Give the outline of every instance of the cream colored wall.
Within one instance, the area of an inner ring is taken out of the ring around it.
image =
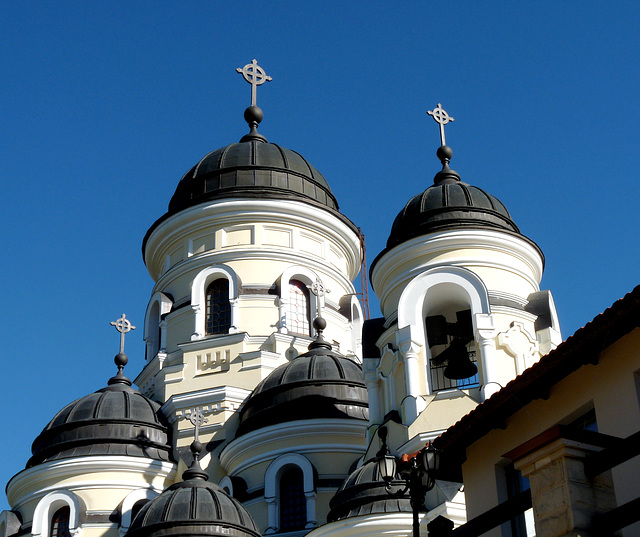
[[[508,419],[506,430],[494,429],[467,449],[467,460],[463,468],[468,517],[473,518],[498,504],[496,477],[496,467],[506,462],[503,455],[551,427],[557,424],[569,423],[591,408],[595,409],[599,432],[620,437],[626,437],[640,430],[640,403],[638,395],[638,373],[640,369],[640,328],[635,330],[602,352],[599,365],[585,365],[552,387],[548,400],[535,400]],[[617,500],[619,504],[637,497],[637,484],[640,480],[640,463],[635,459],[614,469],[613,474]],[[500,535],[496,532],[490,535]]]
[[[58,490],[67,490],[74,493],[82,502],[89,513],[110,513],[117,509],[128,494],[138,489],[151,489],[159,493],[174,480],[176,466],[171,463],[163,463],[149,459],[119,456],[87,456],[49,462],[24,470],[13,477],[7,486],[7,498],[12,510],[20,512],[24,524],[32,524],[34,512],[39,501],[49,493]],[[101,536],[114,525],[109,524],[98,527],[83,528],[83,536],[88,530],[92,535]],[[81,519],[86,514],[82,512]]]

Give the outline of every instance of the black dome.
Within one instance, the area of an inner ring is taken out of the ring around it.
[[[387,244],[387,249],[418,236],[424,235],[432,231],[462,227],[502,229],[509,232],[521,233],[503,203],[493,196],[478,188],[461,181],[459,174],[448,167],[453,153],[450,147],[442,145],[436,153],[443,165],[443,169],[434,176],[434,184],[423,192],[411,198],[395,219]]]
[[[111,379],[108,386],[71,403],[58,412],[32,444],[32,456],[28,462],[27,468],[47,461],[78,456],[95,455],[124,455],[150,458],[162,461],[170,461],[172,449],[169,434],[169,425],[160,411],[160,405],[146,397],[131,387],[129,379],[120,374]]]
[[[143,506],[132,523],[126,537],[153,537],[189,535],[225,536],[238,537],[260,537],[257,527],[251,516],[240,502],[226,494],[219,486],[199,478],[194,478],[172,485],[157,497]]]
[[[218,198],[235,197],[263,197],[306,200],[337,211],[338,204],[326,180],[312,165],[296,152],[256,138],[229,145],[211,152],[186,173],[180,182],[169,204],[169,213],[172,214],[203,202]]]
[[[319,338],[310,345],[308,352],[277,368],[253,390],[240,412],[240,425],[238,429],[237,436],[266,426],[298,420],[321,418],[347,418],[368,420],[368,395],[361,368],[359,364],[331,350],[331,346]]]
[[[408,490],[404,495],[398,493],[405,488],[406,482],[399,477],[391,482],[392,494],[388,493],[385,488],[385,483],[378,472],[377,456],[352,472],[338,490],[330,502],[330,511],[328,517],[328,522],[363,515],[375,513],[385,513],[412,512]]]
[[[391,248],[410,239],[434,231],[461,227],[494,228],[516,233],[520,232],[503,203],[493,196],[478,188],[461,181],[436,184],[428,188],[422,193],[411,198],[395,219],[386,247]]]

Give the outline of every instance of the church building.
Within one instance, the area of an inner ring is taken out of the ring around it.
[[[115,360],[117,371],[105,387],[70,404],[53,416],[35,441],[25,468],[6,484],[10,509],[0,515],[0,537],[157,537],[187,535],[255,537],[270,535],[337,537],[376,535],[411,536],[413,511],[410,493],[399,473],[386,481],[380,472],[380,458],[420,452],[431,441],[453,454],[418,508],[422,535],[439,516],[461,527],[468,519],[463,481],[470,471],[459,449],[449,446],[450,428],[478,411],[563,342],[551,291],[540,289],[545,257],[534,241],[522,234],[503,203],[450,168],[453,152],[445,143],[445,127],[452,119],[440,105],[428,113],[439,123],[441,142],[433,168],[433,184],[407,201],[390,228],[386,248],[375,257],[370,270],[371,285],[380,303],[382,317],[369,319],[353,283],[362,268],[363,238],[357,224],[341,213],[328,179],[300,154],[268,140],[258,129],[264,115],[256,101],[257,87],[270,79],[255,60],[238,71],[252,87],[252,104],[243,112],[249,130],[240,140],[209,152],[180,179],[166,212],[151,225],[142,242],[143,258],[152,280],[144,319],[145,365],[135,378],[136,390],[128,376],[123,345]],[[114,323],[123,340],[132,325],[124,315]]]

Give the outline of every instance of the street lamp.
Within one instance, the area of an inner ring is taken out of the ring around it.
[[[413,514],[413,537],[420,537],[419,522],[419,510],[424,504],[426,493],[435,486],[435,474],[438,469],[440,460],[439,453],[430,442],[421,450],[412,454],[403,454],[399,463],[395,456],[391,455],[386,442],[387,434],[387,427],[380,427],[377,433],[383,445],[378,453],[378,471],[385,483],[385,489],[388,494],[395,496],[403,496],[408,490]],[[396,472],[400,474],[401,479],[405,484],[404,489],[394,492],[391,484],[395,480]]]

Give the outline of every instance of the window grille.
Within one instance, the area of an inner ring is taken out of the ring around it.
[[[280,511],[280,521],[279,528],[280,532],[284,532],[304,529],[307,517],[306,510],[306,499],[304,494],[303,481],[303,474],[301,468],[293,467],[285,471],[280,478],[280,493],[279,497]]]
[[[471,377],[464,379],[451,379],[445,376],[444,372],[449,362],[440,363],[436,365],[438,362],[437,357],[430,360],[430,370],[432,391],[438,391],[457,388],[465,389],[468,388],[474,388],[479,386],[479,380],[478,373]],[[468,351],[468,356],[471,363],[477,365],[476,351]]]
[[[287,327],[291,333],[306,335],[310,335],[310,308],[309,291],[306,285],[300,281],[296,280],[290,280],[289,285],[289,309],[287,319]]]
[[[49,537],[72,537],[69,528],[70,514],[70,510],[69,506],[64,506],[56,511],[51,519],[51,523]]]
[[[213,281],[208,287],[206,293],[206,335],[224,334],[228,333],[231,326],[231,306],[229,300],[229,283],[227,279],[222,278]]]

